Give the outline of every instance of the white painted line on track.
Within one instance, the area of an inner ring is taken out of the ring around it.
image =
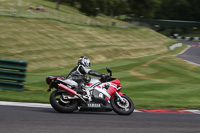
[[[47,108],[52,108],[50,104],[35,103],[20,102],[12,102],[4,101],[0,101],[0,105],[7,106],[13,106],[28,107],[32,107]],[[135,110],[133,111],[136,112],[141,112],[143,111]]]
[[[0,107],[1,105],[6,106],[15,106],[26,107],[30,107],[45,108],[52,108],[50,104],[37,103],[33,103],[21,102],[14,102],[4,101],[0,101]],[[185,110],[183,111],[188,111],[195,114],[200,114],[200,110]],[[135,108],[134,112],[142,112],[144,111],[140,111],[136,109]]]
[[[31,107],[46,108],[51,108],[53,107],[49,104],[35,103],[20,102],[14,102],[4,101],[0,101],[0,105],[7,106],[14,106],[27,107]],[[143,111],[135,110],[133,111],[136,112],[141,112]]]
[[[191,46],[187,46],[189,47],[187,48],[178,54],[177,55],[173,55],[175,56],[185,53],[187,50],[191,48]]]
[[[141,112],[143,111],[136,110],[136,109],[132,112]]]
[[[200,114],[200,110],[186,110],[184,111],[188,111],[196,114]]]
[[[195,63],[184,59],[181,59],[191,64],[193,64],[199,66],[200,66],[200,64]]]
[[[32,107],[47,108],[52,108],[50,104],[35,103],[20,102],[12,102],[4,101],[0,101],[0,105],[9,106],[15,106],[28,107]]]

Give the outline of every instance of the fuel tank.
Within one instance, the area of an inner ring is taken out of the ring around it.
[[[88,83],[91,85],[96,84],[100,84],[101,83],[99,79],[97,78],[91,78],[91,81]]]

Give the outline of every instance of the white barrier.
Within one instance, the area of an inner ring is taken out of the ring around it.
[[[192,38],[190,37],[185,37],[186,40],[190,40]]]
[[[179,40],[183,38],[181,36],[177,36],[177,40],[178,38]]]
[[[194,40],[200,40],[200,37],[194,37]]]
[[[183,39],[184,40],[192,40],[199,41],[200,39],[200,37],[189,37],[175,36],[169,36],[169,38],[181,40]]]
[[[182,47],[182,43],[178,43],[171,45],[169,48],[169,50],[173,50],[178,47]]]

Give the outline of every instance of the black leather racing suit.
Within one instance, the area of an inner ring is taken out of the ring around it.
[[[92,70],[89,68],[87,68],[82,65],[79,65],[77,66],[73,69],[72,70],[66,78],[69,79],[70,79],[78,83],[78,88],[81,89],[85,82],[84,80],[85,76],[85,74],[88,74],[94,76],[101,77],[102,75],[102,74]]]

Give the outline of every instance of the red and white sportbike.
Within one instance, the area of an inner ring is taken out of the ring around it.
[[[76,110],[87,111],[110,111],[114,110],[117,114],[124,115],[130,115],[134,110],[134,105],[131,99],[123,93],[120,92],[121,88],[122,89],[120,81],[116,78],[112,78],[112,71],[108,68],[106,68],[108,73],[110,73],[110,78],[106,79],[102,79],[87,77],[85,79],[85,84],[81,91],[77,91],[74,86],[77,84],[75,81],[62,77],[48,76],[46,78],[46,82],[49,86],[49,89],[46,91],[51,91],[52,87],[57,89],[51,93],[50,98],[50,103],[53,108],[57,111],[63,113],[70,113]]]

